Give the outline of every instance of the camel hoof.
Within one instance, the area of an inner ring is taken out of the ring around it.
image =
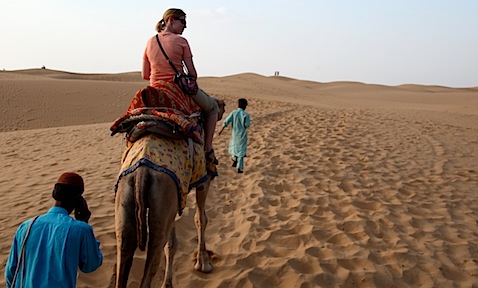
[[[209,263],[202,264],[199,262],[198,261],[195,265],[194,269],[200,272],[207,273],[208,273],[212,272],[213,268],[211,264]]]
[[[213,271],[213,267],[211,263],[211,258],[214,257],[214,253],[212,251],[206,250],[207,251],[198,252],[195,256],[195,260],[196,262],[194,267],[197,271],[205,273],[209,273]]]

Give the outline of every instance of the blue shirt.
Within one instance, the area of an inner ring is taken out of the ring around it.
[[[20,287],[20,282],[23,281],[23,287],[76,287],[77,274],[78,268],[85,273],[92,272],[102,265],[103,256],[99,248],[100,243],[95,238],[92,227],[87,223],[76,220],[69,216],[66,209],[59,207],[52,207],[47,213],[37,218],[32,227],[25,247],[24,270],[23,276],[20,268],[14,287]],[[20,256],[20,250],[27,230],[32,218],[21,224],[17,230],[14,238],[5,271],[6,287],[11,287],[17,263]]]

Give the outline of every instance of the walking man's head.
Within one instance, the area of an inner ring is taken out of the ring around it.
[[[241,99],[238,99],[238,107],[243,109],[245,110],[248,104],[247,100],[243,98],[239,98]]]

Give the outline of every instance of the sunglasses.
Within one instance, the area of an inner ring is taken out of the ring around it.
[[[183,25],[186,25],[186,19],[180,18],[178,18],[174,17],[175,20],[179,20]]]

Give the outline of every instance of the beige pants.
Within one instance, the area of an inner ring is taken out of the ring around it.
[[[204,112],[205,116],[208,116],[219,113],[219,108],[215,99],[208,95],[204,90],[200,89],[199,89],[197,94],[196,95],[192,95],[192,99],[194,100],[196,104],[198,104],[203,112]]]

